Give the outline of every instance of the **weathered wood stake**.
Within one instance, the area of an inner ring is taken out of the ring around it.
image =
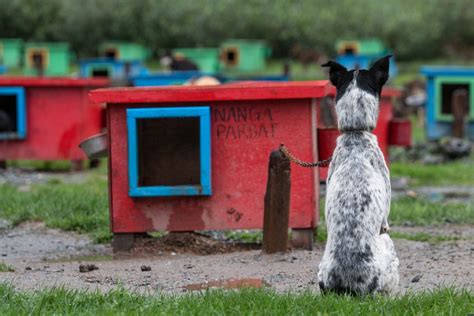
[[[269,163],[267,185],[264,202],[263,248],[263,251],[267,253],[284,252],[288,249],[288,235],[289,217],[290,195],[291,182],[290,179],[290,162],[287,158],[283,156],[279,150],[276,150],[271,153]]]
[[[453,125],[452,136],[459,138],[463,138],[465,129],[465,118],[468,113],[468,93],[466,89],[458,89],[453,92],[452,97],[451,106],[452,104],[452,113],[454,118]]]

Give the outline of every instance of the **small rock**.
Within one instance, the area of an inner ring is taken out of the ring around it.
[[[2,253],[1,255],[2,257],[6,257],[8,255],[6,253]]]
[[[33,269],[29,266],[27,266],[26,268],[25,266],[25,271],[30,271]]]
[[[408,264],[406,268],[410,269],[413,268],[413,265],[409,264],[409,266]]]
[[[143,265],[141,267],[141,271],[145,272],[146,271],[151,271],[151,266]]]
[[[419,282],[422,277],[422,275],[416,275],[411,281],[412,283],[416,283]]]
[[[94,264],[82,264],[80,265],[79,266],[79,272],[83,273],[88,272],[100,269]]]
[[[190,264],[185,264],[183,267],[186,269],[190,269],[194,268],[194,265]]]

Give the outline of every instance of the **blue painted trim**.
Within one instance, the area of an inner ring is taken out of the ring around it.
[[[460,66],[423,66],[420,71],[422,74],[428,77],[443,76],[474,76],[474,67]]]
[[[212,195],[211,180],[211,129],[210,110],[209,106],[202,106],[198,107],[180,107],[158,108],[149,108],[127,109],[128,148],[129,184],[129,195],[133,197],[166,196],[208,195]],[[200,185],[160,186],[152,186],[144,187],[138,185],[139,181],[138,176],[139,172],[138,157],[138,150],[137,119],[150,118],[169,118],[172,117],[176,118],[183,117],[200,117]]]
[[[22,87],[0,87],[0,95],[11,95],[16,96],[16,108],[17,112],[16,133],[9,132],[7,133],[0,133],[0,140],[15,139],[25,139],[27,134],[27,125],[26,104],[25,89]]]

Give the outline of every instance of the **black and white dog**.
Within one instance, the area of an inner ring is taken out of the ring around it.
[[[397,289],[399,280],[398,269],[398,262],[393,243],[388,234],[388,217],[390,209],[391,191],[389,172],[376,138],[371,132],[375,128],[378,117],[380,92],[388,77],[390,55],[376,61],[369,70],[348,70],[343,66],[331,60],[322,67],[330,67],[329,74],[331,83],[337,88],[336,101],[336,109],[338,128],[342,134],[338,137],[337,144],[329,168],[325,211],[328,234],[327,244],[319,269],[318,277],[320,289],[324,292],[329,291],[362,295],[379,292],[384,293],[392,293]]]

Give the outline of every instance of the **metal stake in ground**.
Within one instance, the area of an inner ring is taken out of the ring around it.
[[[289,159],[284,156],[278,149],[271,153],[269,162],[267,186],[264,203],[263,247],[263,251],[267,253],[283,252],[287,251],[288,241],[289,211],[290,199],[290,190],[291,186],[290,175],[291,172]]]

